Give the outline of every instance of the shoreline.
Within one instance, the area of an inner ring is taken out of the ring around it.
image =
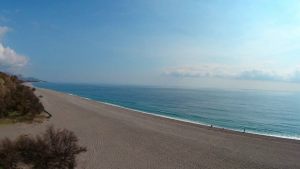
[[[56,128],[67,129],[74,132],[78,138],[80,145],[87,147],[88,151],[78,157],[78,165],[77,169],[95,169],[118,168],[129,169],[136,168],[151,169],[155,168],[160,169],[172,169],[176,168],[189,169],[201,168],[218,169],[220,168],[229,169],[291,168],[300,168],[300,141],[296,140],[252,134],[217,128],[186,122],[139,112],[103,103],[82,97],[47,89],[37,88],[35,95],[42,96],[41,101],[45,107],[53,116],[42,123],[34,123],[30,124],[20,123],[0,127],[0,139],[7,137],[12,139],[24,134],[29,135],[34,135],[42,133],[50,124]]]
[[[148,115],[157,117],[164,118],[177,121],[182,122],[188,123],[205,127],[209,127],[211,128],[211,125],[213,126],[212,128],[218,129],[221,130],[226,130],[232,132],[237,132],[241,134],[248,134],[266,137],[278,138],[283,139],[293,140],[300,141],[300,137],[296,137],[283,135],[277,135],[273,134],[261,133],[256,132],[247,130],[244,132],[241,130],[229,128],[224,127],[216,125],[209,124],[203,122],[199,122],[190,120],[173,117],[168,116],[164,115],[157,114],[152,112],[148,112],[140,110],[127,107],[111,103],[97,100],[86,97],[81,96],[71,93],[64,92],[53,90],[52,91],[64,93],[69,95],[78,97],[82,99],[87,100],[94,101],[103,104],[115,107],[132,111],[139,113],[142,113]],[[52,90],[50,89],[44,88],[40,88],[46,90]]]
[[[248,132],[246,131],[245,133],[242,131],[232,129],[216,126],[211,127],[210,124],[207,124],[188,120],[161,115],[149,112],[139,110],[126,107],[119,105],[106,102],[100,101],[85,97],[81,96],[71,93],[63,92],[45,88],[40,88],[40,89],[53,91],[56,92],[65,94],[85,100],[114,107],[120,109],[122,109],[130,111],[148,116],[164,119],[186,124],[195,126],[201,128],[218,131],[228,133],[246,136],[260,138],[272,140],[277,140],[277,139],[299,143],[300,143],[300,138],[296,137],[288,137],[282,136],[282,137],[275,135],[259,134],[261,133]]]

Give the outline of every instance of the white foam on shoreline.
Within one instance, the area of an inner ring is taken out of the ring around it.
[[[132,111],[145,114],[168,119],[184,122],[198,125],[205,126],[211,126],[211,124],[203,123],[179,118],[162,115],[154,113],[147,112],[135,109],[122,106],[115,104],[110,103],[96,100],[90,98],[84,97],[70,93],[66,93],[71,96],[76,96],[81,98],[85,100],[94,101],[103,104],[115,107]],[[300,140],[300,136],[292,136],[280,135],[272,134],[262,133],[246,130],[246,134],[247,133],[264,136],[268,136],[272,137],[288,139],[295,140]],[[228,128],[225,128],[217,125],[213,125],[214,128],[223,129],[242,133],[244,131],[240,130]]]

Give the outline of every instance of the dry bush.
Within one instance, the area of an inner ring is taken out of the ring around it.
[[[86,151],[86,147],[82,147],[77,144],[78,140],[74,133],[70,131],[66,130],[54,130],[53,127],[49,127],[43,135],[39,135],[35,137],[21,136],[14,141],[7,139],[2,140],[0,144],[0,168],[11,169],[18,169],[21,163],[27,166],[31,166],[32,169],[73,169],[76,165],[76,155]]]

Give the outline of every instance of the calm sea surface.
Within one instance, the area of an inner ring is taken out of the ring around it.
[[[68,84],[42,83],[36,83],[35,86],[72,94],[99,101],[109,103],[158,115],[209,125],[213,125],[218,127],[241,131],[245,128],[247,132],[283,137],[287,137],[296,139],[300,139],[300,93],[290,92],[279,92],[244,90],[226,90],[204,89],[195,90],[187,89],[173,89],[145,87],[115,86],[98,85]]]

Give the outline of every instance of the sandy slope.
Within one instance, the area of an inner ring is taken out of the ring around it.
[[[207,169],[212,168],[219,169],[226,168],[230,169],[263,168],[269,169],[273,168],[292,169],[300,168],[300,141],[296,141],[234,132],[206,127],[162,118],[127,110],[83,99],[78,97],[43,89],[37,89],[37,95],[43,95],[42,101],[46,108],[53,116],[50,120],[41,124],[19,124],[4,126],[0,126],[0,138],[7,137],[13,138],[20,134],[34,134],[39,133],[44,130],[46,126],[52,124],[57,128],[66,128],[75,132],[79,138],[81,144],[87,146],[88,152],[80,156],[78,168],[95,169],[137,169],[148,168],[155,169],[159,168],[164,169],[203,168]]]

